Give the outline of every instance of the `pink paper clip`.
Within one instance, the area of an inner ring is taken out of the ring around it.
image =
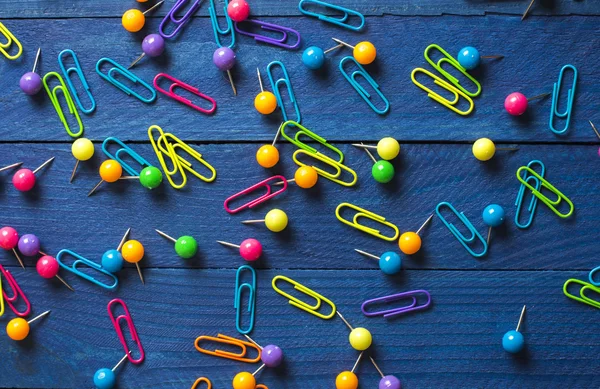
[[[120,299],[113,299],[108,304],[107,308],[109,316],[121,343],[130,362],[134,364],[140,364],[144,360],[145,356],[143,348],[132,319],[128,309],[124,301]],[[132,339],[136,343],[140,353],[140,357],[137,359],[133,359],[131,355],[131,351],[127,345],[124,335],[119,323],[121,320],[125,320],[131,333]],[[126,313],[115,318],[111,309],[113,304],[120,304]]]
[[[13,296],[9,298],[6,293],[5,289],[3,287],[2,292],[6,303],[17,316],[23,317],[28,316],[31,310],[31,306],[29,301],[23,292],[10,272],[0,265],[0,271],[13,291]],[[26,305],[26,309],[23,313],[18,311],[13,304],[14,300],[15,302],[20,294],[22,299]]]
[[[368,300],[361,305],[361,310],[365,316],[369,317],[376,316],[382,316],[385,318],[393,317],[405,313],[425,309],[430,306],[431,300],[430,294],[425,290],[415,290],[411,291],[385,296]],[[371,304],[384,303],[391,302],[406,299],[413,300],[410,304],[398,308],[394,308],[375,312],[368,312],[366,308]],[[418,299],[419,295],[425,295],[427,299],[425,303],[418,305]]]
[[[274,197],[283,192],[287,189],[287,179],[280,175],[275,175],[245,189],[227,198],[224,202],[224,208],[228,213],[233,214],[247,208],[251,208],[268,200],[273,197]],[[256,189],[266,187],[266,193],[255,199],[233,210],[229,208],[228,203],[235,199],[257,190]],[[283,187],[275,192],[271,192],[271,185],[268,184],[269,181],[275,181],[273,180],[282,181]]]
[[[188,106],[206,114],[211,114],[215,112],[217,105],[214,99],[201,93],[198,89],[175,78],[165,73],[160,73],[155,76],[153,83],[156,90]],[[189,100],[176,94],[173,90],[177,87],[179,87],[206,100],[212,104],[211,108],[207,110],[194,104]],[[172,81],[168,91],[159,87],[158,85],[159,81],[158,80],[163,77],[171,81]]]

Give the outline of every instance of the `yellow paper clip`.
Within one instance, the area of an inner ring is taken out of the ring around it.
[[[430,44],[424,51],[424,57],[429,64],[450,81],[453,85],[466,94],[471,97],[477,97],[481,92],[481,84],[461,66],[459,62],[438,45],[434,44]],[[442,68],[442,63],[448,63],[470,80],[477,88],[477,92],[470,92],[463,87],[460,83],[460,81]],[[432,49],[436,49],[441,52],[444,58],[442,58],[435,64],[428,54]]]
[[[279,294],[289,299],[289,304],[318,317],[324,319],[330,319],[336,314],[336,305],[330,300],[303,285],[287,277],[280,275],[273,277],[272,284],[273,289]],[[310,305],[287,293],[278,288],[276,284],[277,280],[281,280],[289,283],[294,286],[295,289],[309,296],[313,297],[316,301],[315,305]],[[331,313],[325,315],[318,312],[322,302],[327,303],[332,309]]]
[[[600,289],[586,282],[576,279],[568,279],[563,286],[563,292],[567,297],[577,301],[600,309],[600,302],[597,301],[590,298],[585,295],[585,290],[590,290],[600,295]],[[580,297],[572,294],[567,291],[568,285],[571,283],[575,283],[581,285],[582,287],[580,290]]]
[[[315,166],[311,166],[317,171],[317,173],[325,178],[330,180],[340,185],[348,187],[355,185],[357,181],[357,176],[355,172],[351,169],[343,164],[339,163],[328,157],[320,153],[315,154],[310,152],[303,149],[299,149],[294,152],[293,157],[294,162],[299,166],[306,166],[308,165],[300,161],[296,158],[300,154],[304,154],[312,158],[319,160],[332,167],[336,170],[335,174],[329,173]],[[349,172],[353,176],[353,180],[350,182],[346,182],[337,178],[342,174],[342,170]]]
[[[343,223],[369,234],[388,241],[393,241],[399,238],[399,229],[394,224],[387,222],[385,218],[381,216],[349,203],[345,202],[338,205],[335,212],[338,219]],[[395,233],[393,236],[386,236],[381,234],[379,230],[362,225],[357,222],[360,217],[368,218],[393,229]],[[347,207],[357,211],[351,223],[346,219],[345,219],[340,216],[340,211],[343,207]]]
[[[429,97],[451,110],[461,115],[465,116],[470,114],[474,108],[473,100],[467,95],[447,82],[423,68],[415,68],[411,74],[411,78],[414,84],[423,90],[427,92]],[[451,101],[446,99],[420,83],[415,78],[415,74],[419,72],[423,73],[434,79],[434,83],[453,94],[455,98]],[[467,111],[461,111],[453,106],[458,103],[460,96],[464,97],[468,102],[470,106]]]
[[[82,135],[84,128],[81,119],[74,102],[66,85],[61,75],[55,72],[50,72],[43,76],[43,85],[58,115],[60,120],[63,124],[67,133],[72,137],[78,137]],[[60,105],[57,94],[58,91],[62,92],[65,98],[69,111],[76,119],[79,126],[79,130],[76,134],[72,132]],[[47,81],[49,77],[56,77],[60,84],[56,86],[51,90]]]
[[[0,317],[3,316],[5,308],[4,303],[4,299],[3,295],[4,295],[2,288],[2,282],[0,277]]]
[[[205,336],[199,336],[194,343],[196,349],[200,352],[206,354],[248,363],[257,363],[261,358],[262,351],[258,346],[253,343],[241,340],[218,333],[217,337]],[[213,351],[201,348],[199,344],[202,340],[241,347],[241,352],[237,353],[230,352],[217,349]],[[247,347],[257,350],[257,356],[253,359],[246,357]]]
[[[559,191],[545,179],[532,169],[526,166],[523,166],[518,169],[516,174],[519,181],[532,192],[533,196],[534,195],[545,204],[557,215],[562,218],[566,218],[571,216],[574,210],[574,205],[571,200]],[[532,186],[528,181],[528,179],[524,179],[520,176],[522,171],[526,171],[526,177],[534,176],[538,179],[541,186],[539,190]],[[565,214],[559,212],[556,207],[563,199],[569,204],[569,212]],[[541,193],[542,188],[548,189],[552,193],[557,194],[557,199],[553,201]]]
[[[23,51],[22,46],[18,39],[0,22],[0,33],[7,39],[7,43],[0,43],[0,51],[4,56],[10,60],[14,60],[20,57]],[[7,50],[13,43],[18,47],[18,52],[14,55],[10,55]]]

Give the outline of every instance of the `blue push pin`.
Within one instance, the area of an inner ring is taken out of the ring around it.
[[[114,372],[127,358],[129,356],[126,354],[112,369],[104,368],[99,369],[94,375],[93,381],[96,388],[99,389],[111,389],[115,386],[116,382],[116,376]]]
[[[121,270],[123,266],[123,258],[120,251],[130,232],[131,228],[129,228],[126,232],[116,250],[112,249],[105,252],[102,257],[101,262],[102,268],[112,273],[115,273]]]
[[[382,272],[388,275],[392,275],[398,273],[401,269],[402,262],[400,257],[397,253],[389,251],[384,253],[379,257],[361,250],[355,249],[355,251],[361,254],[377,260],[379,261],[379,265]]]
[[[303,53],[302,57],[302,61],[305,66],[312,70],[316,70],[320,69],[323,65],[325,61],[325,54],[342,47],[345,46],[341,43],[333,47],[324,51],[320,48],[316,46],[311,46],[306,49]]]
[[[467,70],[472,70],[479,66],[481,59],[500,59],[505,56],[499,55],[495,55],[481,56],[476,48],[468,46],[460,50],[457,56],[457,60],[462,67]]]
[[[489,226],[487,238],[487,244],[489,245],[492,227],[497,227],[504,223],[505,213],[504,209],[500,205],[494,204],[489,204],[484,210],[482,215],[484,223]]]
[[[526,308],[525,304],[522,310],[516,330],[512,330],[505,333],[502,340],[502,345],[506,352],[515,354],[519,352],[523,349],[524,345],[524,337],[519,331],[524,315]]]

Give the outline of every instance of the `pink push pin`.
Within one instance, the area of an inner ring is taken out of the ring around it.
[[[250,12],[250,8],[248,4],[245,0],[233,0],[228,4],[227,8],[227,12],[230,18],[235,22],[242,22],[248,18]]]
[[[22,260],[15,249],[17,246],[19,241],[19,237],[17,232],[14,228],[6,226],[0,229],[0,247],[6,250],[12,250],[14,254],[18,260],[23,269],[24,265]]]
[[[243,241],[241,245],[237,245],[230,243],[222,241],[216,241],[219,243],[226,246],[237,248],[239,248],[240,256],[247,261],[256,261],[261,256],[262,252],[262,246],[260,242],[255,239],[250,238]]]
[[[529,98],[519,92],[515,92],[508,95],[505,100],[504,104],[506,111],[510,114],[514,116],[519,116],[523,114],[526,110],[528,106],[528,102],[533,100],[540,99],[546,96],[550,95],[550,93],[546,93],[542,94]]]
[[[37,172],[52,161],[53,161],[55,157],[52,157],[36,169],[32,171],[28,169],[21,169],[16,172],[12,180],[14,187],[18,190],[23,192],[31,190],[35,185],[36,180],[35,175]]]
[[[59,280],[72,291],[74,292],[74,289],[63,279],[58,275],[59,268],[59,264],[57,260],[53,257],[48,255],[43,255],[38,261],[36,265],[36,270],[40,276],[46,279],[52,279],[50,278],[55,277]]]
[[[588,122],[591,124],[592,128],[600,140],[600,132],[599,132],[591,121]],[[600,157],[600,147],[598,150],[598,154]]]

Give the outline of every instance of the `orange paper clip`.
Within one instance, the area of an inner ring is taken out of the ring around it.
[[[209,379],[204,377],[201,377],[197,379],[192,386],[191,389],[197,389],[199,385],[199,384],[203,382],[207,384],[207,385],[206,389],[210,389],[212,388],[212,384],[210,380]]]
[[[206,336],[201,336],[196,339],[194,344],[196,349],[200,352],[206,354],[247,363],[257,363],[261,358],[261,349],[256,345],[250,342],[243,341],[235,338],[220,334],[216,337]],[[201,348],[199,344],[202,340],[209,341],[241,347],[241,352],[237,353],[230,352],[217,349],[213,351]],[[246,357],[247,349],[246,345],[257,351],[257,356],[253,359]]]

